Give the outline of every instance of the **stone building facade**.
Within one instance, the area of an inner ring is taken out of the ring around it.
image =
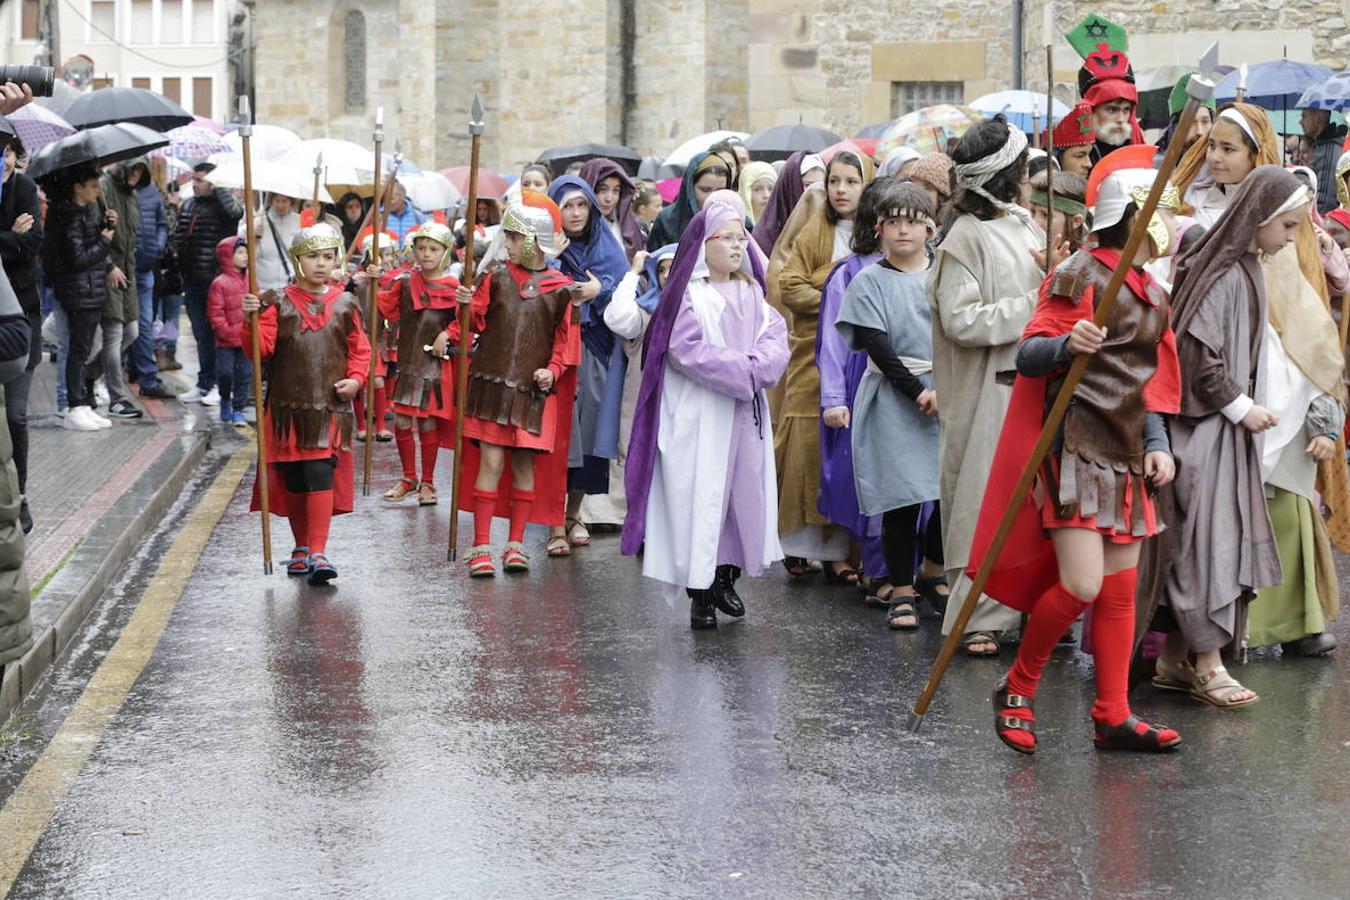
[[[1014,84],[1014,10],[1021,7],[1023,85],[1043,90],[1046,79],[1042,33],[1046,0],[911,0],[882,7],[843,0],[563,0],[529,9],[488,0],[266,0],[255,5],[256,65],[254,86],[259,120],[289,126],[303,134],[369,142],[376,107],[384,107],[389,138],[399,138],[410,158],[439,167],[467,163],[467,111],[475,90],[483,97],[488,115],[483,164],[504,171],[513,171],[543,148],[582,141],[622,142],[644,153],[660,153],[696,134],[721,127],[751,130],[798,121],[826,126],[844,134],[930,102],[966,100]],[[1350,45],[1350,0],[1182,0],[1073,2],[1054,2],[1055,89],[1068,100],[1074,91],[1078,59],[1061,35],[1088,12],[1100,12],[1128,28],[1136,69],[1193,61],[1212,38],[1218,38],[1223,63],[1257,62],[1281,55],[1343,69]]]

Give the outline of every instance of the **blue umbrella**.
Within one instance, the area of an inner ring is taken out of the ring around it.
[[[1070,108],[1055,98],[1053,110],[1055,123],[1044,122],[1047,101],[1046,94],[1024,90],[1005,90],[988,94],[969,102],[968,106],[990,117],[1002,113],[1013,127],[1028,133],[1032,132],[1036,123],[1043,129],[1056,123],[1070,112]]]
[[[1333,75],[1322,82],[1314,85],[1306,90],[1294,106],[1299,109],[1311,108],[1344,111],[1350,107],[1350,70]]]
[[[1246,90],[1245,101],[1270,110],[1297,108],[1300,98],[1310,86],[1327,80],[1333,74],[1331,70],[1320,66],[1281,59],[1249,66]],[[1225,76],[1216,86],[1215,99],[1220,104],[1235,100],[1241,70],[1236,70]]]

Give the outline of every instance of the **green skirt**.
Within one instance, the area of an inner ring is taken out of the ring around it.
[[[1282,585],[1260,590],[1248,610],[1248,647],[1259,647],[1298,640],[1325,631],[1326,624],[1316,582],[1316,544],[1312,517],[1317,514],[1311,502],[1303,496],[1278,488],[1273,488],[1273,496],[1268,499],[1267,505],[1276,540],[1283,573]]]

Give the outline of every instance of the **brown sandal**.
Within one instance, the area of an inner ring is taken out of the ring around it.
[[[585,525],[579,519],[569,517],[565,518],[565,531],[567,542],[573,547],[581,547],[588,546],[591,542],[591,536]]]
[[[412,482],[407,479],[401,479],[395,486],[384,493],[382,497],[385,501],[393,503],[400,502],[417,490],[417,486]]]
[[[999,647],[997,636],[987,631],[981,631],[967,634],[962,641],[962,645],[967,655],[973,657],[980,658],[997,657],[999,653]]]
[[[549,557],[554,558],[561,558],[570,556],[572,552],[565,535],[551,535],[548,540],[546,546],[546,552]]]
[[[437,505],[438,501],[438,496],[435,488],[433,484],[429,482],[421,482],[418,486],[417,490],[418,498],[418,505],[424,507]]]

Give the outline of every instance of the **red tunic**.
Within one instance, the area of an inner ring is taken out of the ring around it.
[[[1048,377],[1027,378],[1018,374],[994,458],[972,544],[968,572],[973,578],[981,565],[1020,476],[1044,424]],[[1021,499],[1014,526],[985,588],[985,594],[1021,612],[1030,612],[1037,599],[1058,580],[1058,568],[1053,547],[1046,532],[1047,527],[1094,527],[1094,522],[1060,520],[1042,513],[1034,487]],[[1092,318],[1096,306],[1090,290],[1078,301],[1050,294],[1051,272],[1043,282],[1040,301],[1022,337],[1059,336],[1069,332],[1077,321]],[[1141,387],[1148,412],[1177,413],[1180,403],[1180,374],[1174,334],[1168,326],[1158,347],[1158,367],[1152,378]],[[1131,268],[1118,302],[1143,302],[1148,295],[1148,274]],[[1120,255],[1114,250],[1091,251],[1099,261],[1113,268]]]
[[[331,286],[311,311],[310,305],[317,299],[294,284],[286,288],[278,302],[263,309],[259,317],[260,356],[266,361],[281,360],[298,342],[325,339],[321,332],[330,328],[345,328],[343,374],[364,386],[370,359],[370,346],[362,323],[359,304],[341,289]],[[270,409],[264,408],[260,425],[266,443],[270,510],[274,515],[287,516],[291,499],[278,463],[337,458],[333,495],[335,515],[353,510],[354,468],[350,443],[345,443],[337,414],[329,417],[326,441],[309,443],[299,439],[296,431],[291,430],[280,436],[276,434]],[[296,334],[279,337],[278,306],[282,303],[291,304],[300,315],[301,323]],[[333,322],[335,310],[345,299],[352,304],[348,323]],[[256,478],[251,509],[260,510],[259,488]],[[322,377],[317,371],[309,377]]]
[[[535,449],[535,501],[530,518],[530,522],[551,526],[564,526],[572,415],[577,389],[576,367],[580,361],[580,327],[572,318],[570,308],[554,333],[553,352],[547,367],[554,373],[556,387],[545,403],[544,427],[538,436],[524,430],[468,417],[464,425],[464,460],[461,468],[460,510],[472,512],[475,483],[479,467],[479,449],[475,442],[481,440],[501,446]],[[473,303],[472,326],[474,331],[482,331],[490,296],[491,278],[484,278],[477,287]],[[511,470],[506,466],[499,484],[495,516],[510,517]],[[540,288],[550,292],[573,282],[565,276],[549,270]],[[508,261],[507,268],[518,287],[538,274]],[[453,341],[458,341],[458,322],[448,329]]]
[[[406,275],[413,311],[434,310],[457,312],[458,305],[454,295],[459,281],[450,275],[434,279],[427,279],[419,269],[413,269]],[[454,360],[442,360],[440,364],[440,402],[433,393],[424,408],[394,401],[391,394],[391,406],[396,413],[419,419],[433,417],[441,421],[437,427],[444,431],[454,417]],[[403,282],[401,276],[382,279],[378,296],[378,309],[383,318],[401,330],[411,328],[416,333],[416,323],[402,322],[403,311]],[[397,349],[393,355],[397,358]]]

